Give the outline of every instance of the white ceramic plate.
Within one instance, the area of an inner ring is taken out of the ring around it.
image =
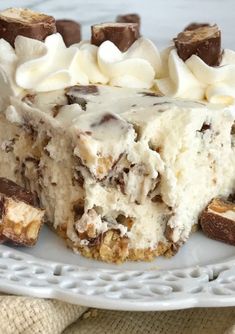
[[[235,248],[206,238],[199,232],[193,235],[189,241],[173,259],[158,259],[151,263],[128,263],[120,266],[110,265],[86,259],[74,254],[69,250],[65,248],[63,241],[45,227],[37,246],[32,249],[14,249],[0,244],[0,290],[8,293],[23,294],[48,298],[55,298],[73,303],[95,307],[125,310],[164,310],[177,309],[198,306],[235,306]],[[136,12],[141,13],[143,24],[142,33],[156,42],[158,46],[168,45],[170,39],[187,24],[192,21],[204,22],[206,13],[208,22],[217,22],[223,29],[223,40],[225,45],[231,47],[235,44],[231,32],[234,19],[233,12],[234,2],[230,0],[227,6],[230,10],[224,10],[223,2],[204,0],[202,12],[200,2],[180,0],[171,1],[161,0],[148,0],[148,3],[134,0],[127,2],[123,0],[114,3],[107,0],[89,0],[85,2],[81,0],[72,0],[68,3],[61,0],[48,0],[43,2],[35,0],[5,0],[0,6],[2,8],[14,6],[31,6],[37,10],[50,13],[62,18],[67,17],[78,19],[82,24],[85,39],[89,37],[90,25],[94,23],[113,20],[116,14],[127,12]],[[97,5],[93,17],[90,8],[95,5]]]
[[[206,238],[199,232],[195,233],[181,249],[177,255],[171,259],[159,258],[150,263],[137,263],[131,262],[120,265],[112,265],[84,258],[65,247],[64,242],[46,227],[45,227],[35,248],[30,249],[9,247],[4,245],[0,245],[0,290],[7,293],[20,294],[48,298],[53,298],[77,304],[93,307],[124,310],[168,310],[195,307],[218,306],[235,306],[235,248]]]

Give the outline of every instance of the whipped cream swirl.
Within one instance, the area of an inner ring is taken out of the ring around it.
[[[175,48],[172,47],[164,50],[161,56],[162,62],[162,70],[155,81],[155,83],[159,91],[165,95],[180,98],[203,100],[205,99],[212,103],[229,104],[233,104],[235,101],[235,52],[230,50],[224,50],[220,66],[216,67],[208,66],[202,59],[195,55],[193,55],[187,60],[185,62],[180,59]]]
[[[22,90],[20,87],[18,87],[15,81],[15,70],[17,62],[17,57],[14,50],[9,43],[4,40],[5,39],[0,39],[0,78],[1,94],[1,98],[5,98],[5,97],[18,95]]]
[[[44,42],[20,36],[15,39],[15,50],[5,40],[0,40],[0,75],[1,87],[5,83],[4,89],[7,95],[11,96],[14,90],[14,95],[17,95],[20,91],[25,90],[39,92],[43,92],[62,89],[71,85],[80,84],[84,85],[93,84],[106,84],[124,87],[149,88],[153,86],[156,71],[160,68],[161,60],[157,49],[152,42],[146,39],[142,38],[138,40],[131,46],[127,52],[123,53],[112,43],[108,41],[97,47],[87,42],[72,45],[68,49],[65,45],[61,35],[57,33],[47,37]]]
[[[94,75],[95,77],[95,81],[101,83],[106,83],[107,79],[102,74],[99,70],[96,63],[96,51],[92,45],[79,47],[79,45],[75,45],[68,48],[66,47],[60,34],[55,34],[47,37],[44,43],[37,40],[27,38],[20,36],[17,37],[15,43],[15,50],[18,60],[15,75],[15,79],[18,86],[28,90],[33,90],[37,92],[52,91],[52,90],[61,89],[78,83],[81,84],[86,85],[94,82]]]
[[[98,49],[98,63],[101,70],[109,79],[108,83],[113,86],[117,86],[135,88],[144,88],[148,89],[153,86],[155,75],[161,69],[161,61],[159,52],[153,43],[149,39],[139,38],[126,52],[122,53],[111,41],[105,41]]]
[[[65,88],[72,85],[79,84],[85,85],[92,84],[105,84],[123,87],[145,89],[149,89],[154,87],[164,95],[191,100],[207,100],[213,103],[231,104],[235,102],[235,52],[230,50],[224,50],[221,65],[217,67],[210,67],[194,54],[185,62],[179,57],[174,47],[167,48],[160,54],[154,44],[148,39],[140,38],[125,52],[121,52],[112,42],[106,41],[98,47],[85,41],[71,46],[67,49],[60,34],[56,33],[47,37],[44,42],[20,36],[15,39],[15,50],[6,40],[0,39],[0,79],[1,91],[0,108],[9,97],[18,95],[26,91],[44,92]]]

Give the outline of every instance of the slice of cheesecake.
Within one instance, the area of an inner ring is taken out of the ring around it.
[[[91,86],[75,86],[62,90],[34,94],[11,98],[10,106],[0,114],[0,176],[7,177],[36,192],[42,205],[46,210],[48,222],[68,243],[70,247],[86,256],[109,262],[121,262],[127,260],[149,260],[158,255],[172,255],[186,241],[195,225],[202,210],[215,196],[226,196],[235,191],[235,167],[234,128],[235,108],[211,105],[204,103],[176,100],[154,95],[149,91],[113,87],[89,85]]]

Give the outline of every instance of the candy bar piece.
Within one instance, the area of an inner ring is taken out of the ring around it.
[[[60,20],[56,20],[56,24],[57,32],[61,34],[67,47],[68,47],[73,44],[78,43],[81,41],[81,25],[77,22],[72,20],[62,19]]]
[[[174,40],[175,46],[177,50],[179,57],[184,61],[194,54],[201,58],[204,62],[210,66],[216,66],[220,64],[221,58],[221,33],[217,25],[207,26],[199,27],[195,29],[191,30],[187,30],[180,33],[178,35]]]
[[[4,11],[0,12],[0,38],[2,38],[9,42],[13,47],[14,45],[15,38],[19,35],[43,41],[47,36],[52,34],[56,32],[56,28],[55,19],[51,16],[45,15],[28,9],[16,8],[11,8]]]
[[[210,24],[208,23],[201,23],[193,22],[191,23],[184,28],[184,31],[190,31],[203,27],[210,27]]]
[[[137,23],[139,26],[140,28],[141,23],[141,19],[139,15],[134,13],[133,14],[131,13],[132,14],[119,15],[117,16],[116,21],[116,22],[123,23]]]
[[[235,205],[234,203],[217,198],[214,198],[208,206],[203,212],[200,218],[200,223],[203,231],[209,238],[221,241],[235,246]]]
[[[91,39],[91,43],[99,47],[104,41],[108,40],[112,42],[123,52],[127,50],[140,36],[138,23],[104,23],[102,24],[98,24],[91,27],[92,34]]]
[[[36,242],[38,238],[39,231],[43,223],[44,212],[45,211],[35,206],[35,195],[21,187],[9,180],[4,178],[0,178],[0,238],[1,242],[5,241],[9,241],[13,242],[18,245],[27,246],[33,246]]]

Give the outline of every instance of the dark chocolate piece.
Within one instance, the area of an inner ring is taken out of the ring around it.
[[[81,25],[77,22],[72,20],[62,19],[60,20],[56,20],[56,24],[57,32],[61,34],[67,47],[68,47],[73,44],[78,43],[81,41]]]
[[[141,96],[156,97],[160,97],[164,96],[160,93],[159,93],[148,91],[144,92],[141,92],[137,93],[143,95]]]
[[[151,197],[151,201],[155,203],[164,203],[164,202],[161,195],[155,195],[152,199]]]
[[[235,203],[235,194],[233,193],[229,195],[228,200],[229,201]]]
[[[8,179],[4,178],[0,178],[0,194],[2,194],[8,197],[10,197],[26,203],[30,205],[35,206],[37,205],[37,196],[31,192],[18,185],[14,182]]]
[[[73,102],[76,100],[77,96],[86,95],[90,95],[90,94],[94,95],[98,95],[99,91],[98,92],[98,87],[94,85],[89,85],[85,86],[81,85],[74,85],[76,86],[72,86],[65,89],[65,94],[68,100],[68,104],[72,104],[77,102]]]
[[[191,30],[187,30],[180,33],[178,35],[174,40],[175,45],[178,55],[184,62],[194,54],[201,58],[207,65],[212,66],[217,66],[220,64],[222,52],[221,51],[221,33],[217,25],[211,26],[205,26],[201,27]]]
[[[35,101],[36,94],[26,94],[22,99],[22,101],[28,104],[28,105],[32,105]]]
[[[173,234],[174,230],[171,226],[167,225],[164,233],[165,236],[168,241],[173,241]]]
[[[42,41],[48,36],[56,32],[55,19],[51,16],[32,11],[33,10],[27,9],[15,8],[11,8],[4,11],[0,12],[0,37],[7,41],[14,47],[15,38],[19,35],[35,39]]]
[[[135,13],[130,13],[132,14],[119,15],[117,16],[116,21],[116,22],[123,23],[137,23],[140,28],[141,23],[141,19],[139,15]]]
[[[55,105],[52,109],[52,115],[54,118],[58,115],[60,111],[63,106],[64,105]]]
[[[235,135],[235,124],[234,122],[231,128],[230,134],[233,135]]]
[[[203,133],[206,131],[211,129],[211,124],[209,124],[205,122],[204,122],[200,130],[197,131]]]
[[[91,124],[91,127],[94,127],[99,126],[105,123],[112,121],[115,121],[119,119],[115,116],[116,115],[109,113],[104,114],[101,118],[100,121],[96,122]]]
[[[127,50],[140,36],[139,27],[137,23],[105,23],[101,24],[98,24],[91,27],[92,34],[91,39],[91,43],[99,47],[103,42],[108,40],[112,42],[123,52]]]
[[[93,94],[91,95],[96,95],[100,92],[98,92],[98,87],[94,85],[82,86],[76,85],[65,89],[65,94],[67,98],[68,102],[68,104],[79,104],[84,111],[86,110],[86,106],[88,101],[82,96]]]
[[[86,106],[88,101],[85,98],[77,96],[76,97],[72,96],[74,97],[68,98],[69,102],[69,104],[75,104],[73,103],[79,104],[82,110],[86,111]]]
[[[102,125],[103,124],[114,120],[116,121],[118,119],[114,114],[106,113],[108,114],[103,115],[98,125]]]
[[[84,203],[82,201],[78,201],[80,202],[74,204],[73,207],[74,217],[74,221],[76,221],[80,219],[81,219],[81,218],[84,213]]]
[[[201,23],[193,22],[191,23],[184,28],[184,31],[189,31],[197,29],[203,27],[210,27],[210,24],[208,23]]]
[[[220,199],[216,198],[218,199],[214,199],[202,213],[200,219],[200,224],[204,233],[210,238],[224,242],[235,246],[235,204],[231,202]],[[232,215],[233,212],[234,218]]]

